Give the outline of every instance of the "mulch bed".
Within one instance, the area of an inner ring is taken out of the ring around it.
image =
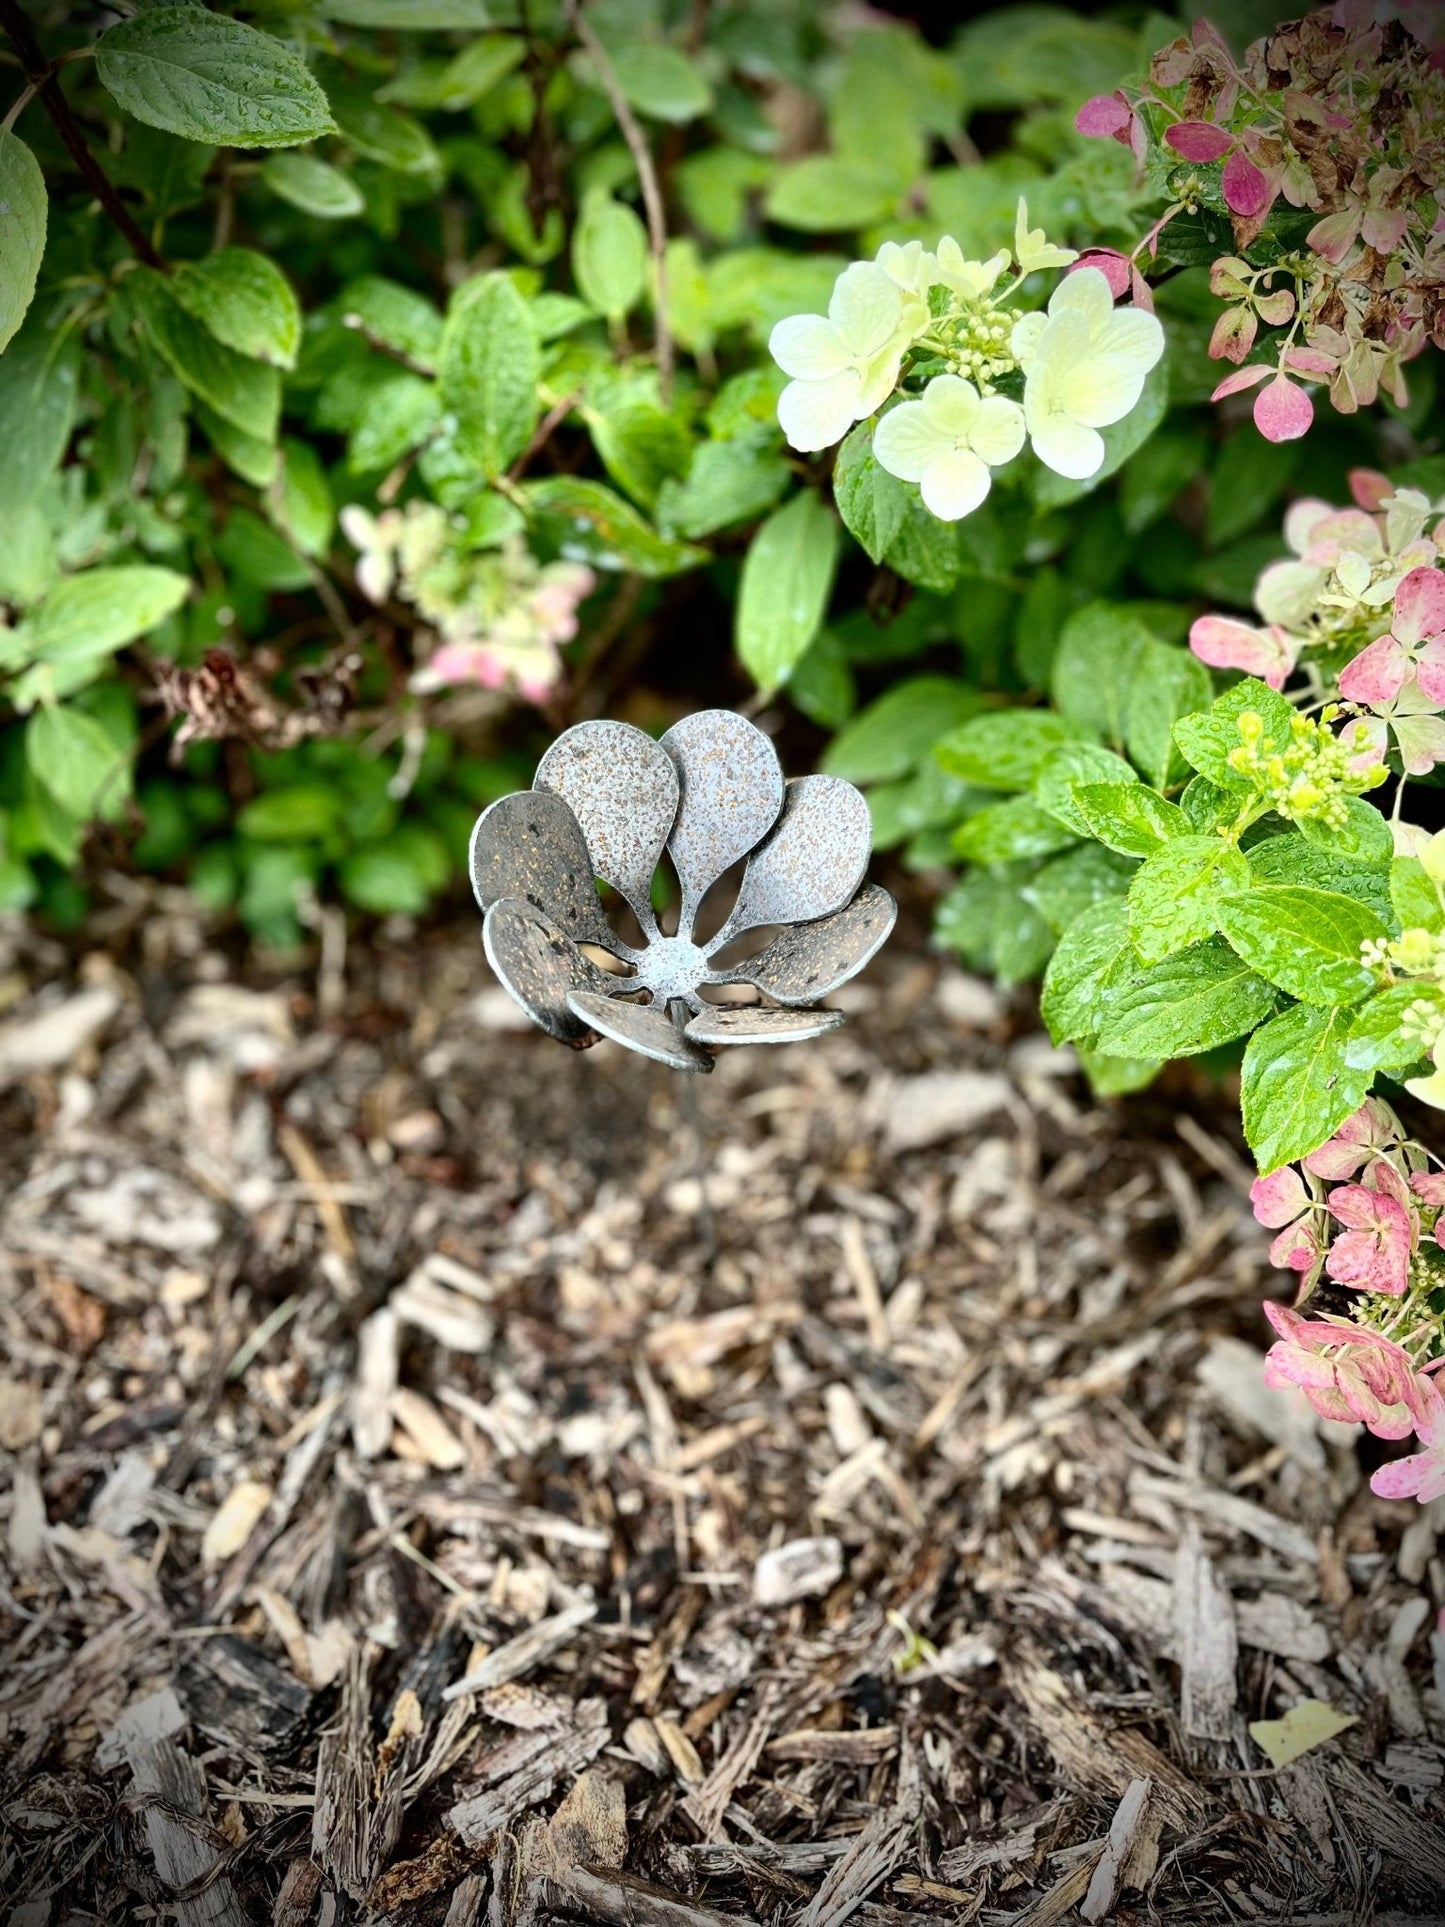
[[[1095,1105],[1069,1063],[984,987],[899,944],[850,993],[851,1023],[815,1045],[733,1053],[699,1081],[706,1200],[678,1079],[609,1045],[581,1057],[515,1027],[468,927],[344,960],[331,929],[322,974],[238,980],[178,905],[131,914],[126,971],[96,955],[74,972],[19,930],[0,937],[0,1248],[4,1566],[0,1606],[0,1885],[14,1927],[68,1923],[613,1922],[639,1927],[865,1922],[1440,1922],[1445,1861],[1444,1512],[1374,1500],[1356,1441],[1260,1383],[1266,1267],[1227,1113],[1196,1093]],[[1313,1698],[1354,1723],[1279,1769],[1246,1729]]]

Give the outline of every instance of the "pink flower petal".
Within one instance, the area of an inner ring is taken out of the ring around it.
[[[1180,122],[1168,129],[1164,134],[1165,143],[1186,160],[1204,163],[1216,161],[1228,153],[1234,144],[1233,136],[1225,129],[1206,122],[1194,120]]]
[[[1267,379],[1271,373],[1268,367],[1257,365],[1236,370],[1216,386],[1210,397],[1211,401],[1216,402],[1228,396],[1248,389]]]
[[[1118,93],[1096,96],[1085,102],[1076,114],[1075,129],[1082,135],[1096,137],[1116,137],[1127,129],[1132,116],[1130,106]]]
[[[1306,434],[1313,420],[1313,404],[1307,392],[1281,374],[1275,377],[1256,399],[1253,411],[1254,420],[1261,433],[1271,442],[1280,443],[1300,438]]]
[[[1310,375],[1328,375],[1333,373],[1337,365],[1337,359],[1315,348],[1296,346],[1287,349],[1284,359],[1287,366],[1295,372]]]
[[[1393,633],[1400,643],[1411,646],[1440,636],[1445,630],[1445,575],[1435,568],[1424,567],[1411,570],[1398,585],[1394,602]]]
[[[1346,208],[1324,217],[1313,226],[1306,237],[1307,246],[1332,264],[1339,265],[1349,252],[1359,232],[1361,213],[1359,207]]]
[[[1232,153],[1224,167],[1221,184],[1225,202],[1232,212],[1249,220],[1266,214],[1274,199],[1274,191],[1266,175],[1241,151]]]
[[[1383,508],[1385,501],[1395,493],[1395,485],[1381,472],[1362,467],[1349,470],[1348,481],[1352,497],[1359,508],[1368,512],[1375,512]]]
[[[1096,268],[1103,274],[1115,299],[1123,295],[1129,286],[1131,265],[1128,257],[1117,250],[1099,247],[1084,250],[1066,271],[1071,274],[1085,268]]]
[[[1151,314],[1155,312],[1155,305],[1153,293],[1139,268],[1136,264],[1131,266],[1130,282],[1133,304],[1142,311]]]
[[[1408,1179],[1411,1191],[1428,1205],[1439,1207],[1445,1206],[1445,1171],[1434,1173],[1415,1173]]]
[[[1345,700],[1379,708],[1393,701],[1404,684],[1409,667],[1405,652],[1394,636],[1384,636],[1369,645],[1346,666],[1339,676],[1338,688]]]
[[[1208,355],[1214,359],[1226,359],[1237,364],[1242,363],[1254,345],[1258,327],[1258,316],[1249,308],[1242,304],[1221,313],[1214,326],[1208,348]]]
[[[1212,615],[1198,618],[1192,625],[1189,638],[1190,648],[1199,659],[1212,667],[1241,670],[1264,680],[1273,688],[1281,689],[1294,665],[1296,652],[1285,632],[1276,626],[1259,629],[1230,618]]]
[[[1430,703],[1445,709],[1445,637],[1437,637],[1423,647],[1416,656],[1416,681],[1420,691]]]
[[[1286,1165],[1267,1176],[1256,1178],[1249,1193],[1254,1216],[1259,1223],[1271,1229],[1291,1224],[1313,1201],[1299,1174],[1292,1165]]]
[[[1284,1228],[1271,1243],[1268,1254],[1269,1263],[1276,1268],[1285,1268],[1301,1273],[1310,1271],[1319,1261],[1322,1251],[1318,1235],[1306,1224],[1297,1222]]]

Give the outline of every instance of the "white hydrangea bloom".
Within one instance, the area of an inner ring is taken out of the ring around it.
[[[790,445],[803,452],[819,451],[839,441],[852,425],[875,411],[897,384],[903,355],[927,319],[926,306],[915,297],[907,297],[884,269],[875,262],[857,262],[844,271],[835,284],[827,317],[808,315],[790,316],[775,325],[768,344],[774,360],[792,378],[779,399],[778,418]]]
[[[1012,330],[1012,351],[1026,375],[1023,409],[1028,433],[1041,460],[1055,472],[1072,479],[1088,479],[1101,468],[1106,451],[1098,430],[1122,419],[1138,403],[1146,377],[1162,356],[1165,336],[1156,317],[1137,308],[1115,309],[1107,278],[1098,269],[1084,268],[1065,278],[1051,298],[1046,311],[1024,315]]]
[[[1024,273],[1068,265],[1078,258],[1077,252],[1048,243],[1044,229],[1029,229],[1026,198],[1020,197],[1017,208],[1014,251],[1020,270]]]
[[[1026,426],[1019,404],[1000,396],[981,397],[971,381],[947,374],[931,380],[921,400],[902,403],[882,418],[874,435],[874,453],[883,468],[900,479],[919,483],[924,504],[939,520],[955,521],[974,511],[988,495],[991,482],[990,469],[1013,459],[1023,446]]]
[[[881,245],[875,258],[876,262],[901,291],[919,298],[926,304],[928,289],[938,281],[938,260],[934,253],[924,248],[919,240],[902,243],[886,242]]]
[[[974,261],[966,258],[954,237],[944,235],[938,244],[935,279],[963,301],[975,301],[990,293],[1010,262],[1007,250],[1002,250],[986,261]]]

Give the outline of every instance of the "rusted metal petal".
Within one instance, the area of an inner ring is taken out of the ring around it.
[[[651,882],[679,808],[679,781],[676,765],[660,743],[630,724],[600,720],[578,724],[559,737],[542,758],[534,779],[534,790],[554,792],[564,799],[580,823],[595,872],[623,894],[648,936],[656,929],[650,904]]]
[[[767,840],[749,859],[734,910],[708,948],[714,952],[738,933],[763,925],[803,923],[827,916],[849,902],[862,880],[871,851],[871,819],[862,794],[849,782],[827,775],[810,775],[788,783],[781,819]]]
[[[681,779],[681,800],[668,845],[683,890],[678,933],[688,935],[706,890],[732,865],[751,852],[777,821],[784,799],[784,779],[773,742],[746,719],[728,710],[707,710],[683,718],[663,735],[660,745],[676,763]]]
[[[471,880],[479,904],[484,911],[503,898],[521,899],[548,916],[573,940],[596,943],[617,953],[620,942],[607,923],[596,894],[592,861],[578,821],[560,795],[523,790],[503,797],[482,812],[472,834],[469,860]]]
[[[836,1028],[845,1021],[843,1013],[824,1009],[802,1010],[769,1008],[753,1006],[708,1006],[686,1025],[686,1037],[698,1043],[715,1046],[770,1043],[779,1044],[812,1039]]]
[[[889,894],[878,885],[868,883],[852,902],[828,917],[789,928],[758,955],[711,977],[708,981],[751,984],[781,1005],[798,1006],[812,1004],[860,972],[886,940],[895,923],[898,908]]]
[[[712,1070],[713,1060],[675,1026],[663,1007],[626,1002],[582,990],[572,992],[569,1001],[573,1015],[606,1037],[679,1070],[703,1072]]]
[[[553,1037],[573,1044],[587,1035],[589,1027],[568,1004],[575,991],[600,992],[616,981],[590,960],[550,918],[523,899],[505,897],[491,904],[484,921],[483,938],[486,956],[500,982],[529,1017]]]

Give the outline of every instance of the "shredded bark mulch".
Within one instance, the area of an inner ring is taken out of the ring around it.
[[[178,906],[149,905],[126,971],[97,954],[69,976],[33,936],[0,936],[0,1441],[6,1478],[0,1630],[0,1886],[12,1924],[623,1923],[630,1927],[871,1923],[1440,1922],[1445,1864],[1445,1511],[1375,1500],[1357,1438],[1262,1385],[1264,1250],[1225,1107],[1186,1093],[1096,1105],[1072,1067],[986,987],[901,946],[842,997],[851,1023],[815,1045],[735,1052],[700,1080],[701,1157],[678,1077],[608,1045],[578,1056],[517,1025],[469,930],[381,946],[348,969],[338,928],[323,931],[321,971],[239,981]],[[1341,1730],[1278,1767],[1249,1727],[1322,1701]]]

